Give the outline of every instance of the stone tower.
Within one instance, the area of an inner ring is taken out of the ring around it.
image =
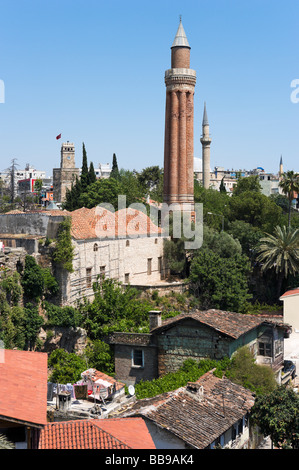
[[[75,168],[75,148],[73,143],[67,142],[62,144],[61,149],[61,159],[60,168],[53,168],[53,200],[56,202],[62,202],[65,200],[66,190],[71,188],[72,183],[74,182],[77,176],[79,177],[80,172],[79,168]]]
[[[206,103],[204,103],[204,111],[202,125],[202,136],[200,140],[202,144],[202,166],[203,184],[204,188],[208,189],[210,185],[210,149],[211,139],[209,135],[209,125],[207,113],[206,108]]]
[[[281,178],[283,174],[283,165],[282,154],[280,159],[279,174],[279,178]]]
[[[177,203],[184,209],[184,204],[188,204],[188,208],[194,206],[194,178],[193,131],[194,97],[194,90],[196,82],[196,72],[190,69],[190,48],[181,20],[171,48],[171,69],[166,70],[165,74],[166,96],[165,127],[164,162],[164,175],[163,202],[169,204]]]

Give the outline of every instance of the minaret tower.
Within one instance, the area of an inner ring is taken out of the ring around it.
[[[165,74],[166,94],[165,129],[164,164],[164,195],[163,199],[164,203],[171,204],[175,203],[179,204],[182,209],[186,203],[193,211],[194,203],[194,162],[193,139],[194,90],[196,81],[196,72],[190,69],[190,47],[180,18],[180,23],[171,48],[171,69],[166,70]]]
[[[202,125],[202,136],[200,140],[202,144],[202,166],[203,184],[204,188],[208,189],[210,185],[210,149],[211,139],[209,135],[209,125],[207,113],[206,108],[206,103],[204,103],[204,111]]]
[[[279,178],[281,178],[283,173],[283,167],[282,154],[281,156],[280,162],[279,173]]]

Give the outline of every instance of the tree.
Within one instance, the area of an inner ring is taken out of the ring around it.
[[[36,262],[34,258],[30,255],[26,255],[25,260],[25,266],[23,274],[21,283],[24,290],[24,295],[29,298],[34,299],[40,298],[42,296],[44,288],[44,279],[42,269]]]
[[[104,336],[114,331],[141,332],[144,330],[148,331],[149,326],[148,321],[148,313],[151,308],[151,304],[145,301],[140,301],[139,296],[139,292],[129,286],[125,287],[113,279],[105,278],[100,282],[94,283],[93,287],[94,291],[94,299],[92,303],[85,302],[80,309],[85,318],[84,328],[88,331],[89,337],[93,340],[99,339],[102,340]]]
[[[58,231],[56,245],[54,250],[52,256],[53,261],[60,266],[70,272],[73,272],[73,267],[72,263],[74,255],[74,248],[72,244],[71,229],[71,220],[68,216],[60,223]]]
[[[294,194],[295,192],[299,193],[299,174],[294,172],[295,171],[288,171],[282,175],[282,178],[279,185],[284,193],[288,197],[289,205],[288,220],[288,224],[289,228],[291,224],[291,210],[292,202],[294,198]]]
[[[238,178],[237,184],[235,186],[233,191],[233,195],[239,195],[244,192],[251,191],[255,192],[260,193],[262,188],[259,182],[259,176],[257,175],[250,175],[252,176]]]
[[[87,156],[84,142],[83,145],[83,150],[82,163],[81,180],[81,184],[83,193],[88,186],[89,182],[89,172],[88,167]]]
[[[262,272],[270,270],[275,270],[277,277],[277,296],[280,296],[283,278],[286,278],[290,275],[298,274],[299,270],[299,229],[294,229],[290,227],[282,226],[284,227],[276,226],[275,230],[273,235],[269,234],[265,237],[261,238],[259,247],[258,248],[258,252],[257,261],[261,262],[262,266],[261,268]]]
[[[56,349],[50,354],[48,362],[48,366],[52,369],[52,372],[49,381],[56,383],[65,384],[70,383],[74,383],[81,379],[81,374],[86,368],[86,363],[84,359],[80,356],[74,353],[69,353],[63,349]]]
[[[117,211],[118,203],[118,196],[123,194],[122,189],[121,183],[113,178],[107,179],[100,179],[95,182],[89,186],[85,192],[81,194],[79,201],[79,206],[81,207],[92,208],[100,204],[106,203],[111,204]]]
[[[114,372],[114,362],[113,353],[109,345],[104,342],[100,340],[96,340],[88,344],[84,352],[86,359],[87,357],[89,367],[94,368],[104,373],[110,374]]]
[[[95,182],[97,178],[96,179],[96,174],[94,168],[93,162],[91,162],[89,167],[88,180],[88,184],[91,184]]]
[[[219,191],[222,192],[226,193],[226,188],[224,182],[224,177],[223,177],[220,184]]]
[[[260,396],[258,396],[251,411],[251,419],[253,423],[258,425],[263,436],[270,436],[275,446],[279,448],[285,448],[290,447],[294,449],[299,449],[299,395],[295,393],[292,389],[284,386],[279,386],[270,393]]]
[[[26,345],[27,349],[32,350],[34,349],[39,331],[44,322],[43,318],[39,315],[38,308],[30,303],[27,303],[25,309],[25,319],[24,317],[26,327],[25,332],[25,337]]]
[[[234,194],[228,199],[227,216],[231,222],[237,220],[241,220],[252,225],[254,227],[256,227],[263,231],[272,233],[276,225],[280,225],[283,218],[283,210],[274,203],[270,198],[256,191],[245,191],[238,194]]]
[[[239,220],[235,220],[230,223],[227,232],[232,235],[232,237],[240,242],[242,248],[242,252],[250,258],[252,258],[255,252],[257,246],[261,238],[263,237],[264,233],[257,227],[252,226],[250,223]]]
[[[201,308],[204,309],[214,308],[224,310],[229,310],[237,312],[244,312],[247,308],[247,303],[249,298],[247,278],[250,271],[250,266],[248,258],[244,255],[236,254],[232,257],[225,258],[209,249],[200,249],[192,261],[191,264],[189,279],[191,292],[200,299]]]
[[[244,346],[237,350],[233,357],[229,366],[226,372],[226,376],[233,382],[242,386],[252,391],[257,395],[262,395],[273,391],[277,385],[274,373],[269,366],[256,364],[254,355],[250,350],[248,346]]]
[[[115,178],[113,179],[119,180],[119,172],[117,160],[115,152],[113,155],[112,165],[112,169],[110,174],[110,178]]]

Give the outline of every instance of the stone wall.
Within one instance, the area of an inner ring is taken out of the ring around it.
[[[182,325],[177,325],[169,329],[162,335],[157,335],[158,353],[158,372],[159,376],[172,372],[179,369],[187,359],[199,360],[204,358],[219,359],[229,355],[229,346],[230,342],[226,337],[219,334],[214,330],[194,322],[186,322]]]

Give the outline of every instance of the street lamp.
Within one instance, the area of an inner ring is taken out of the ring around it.
[[[221,217],[222,219],[222,231],[224,231],[224,216],[221,214],[216,214],[211,212],[207,212],[207,214],[211,215],[215,215]]]

